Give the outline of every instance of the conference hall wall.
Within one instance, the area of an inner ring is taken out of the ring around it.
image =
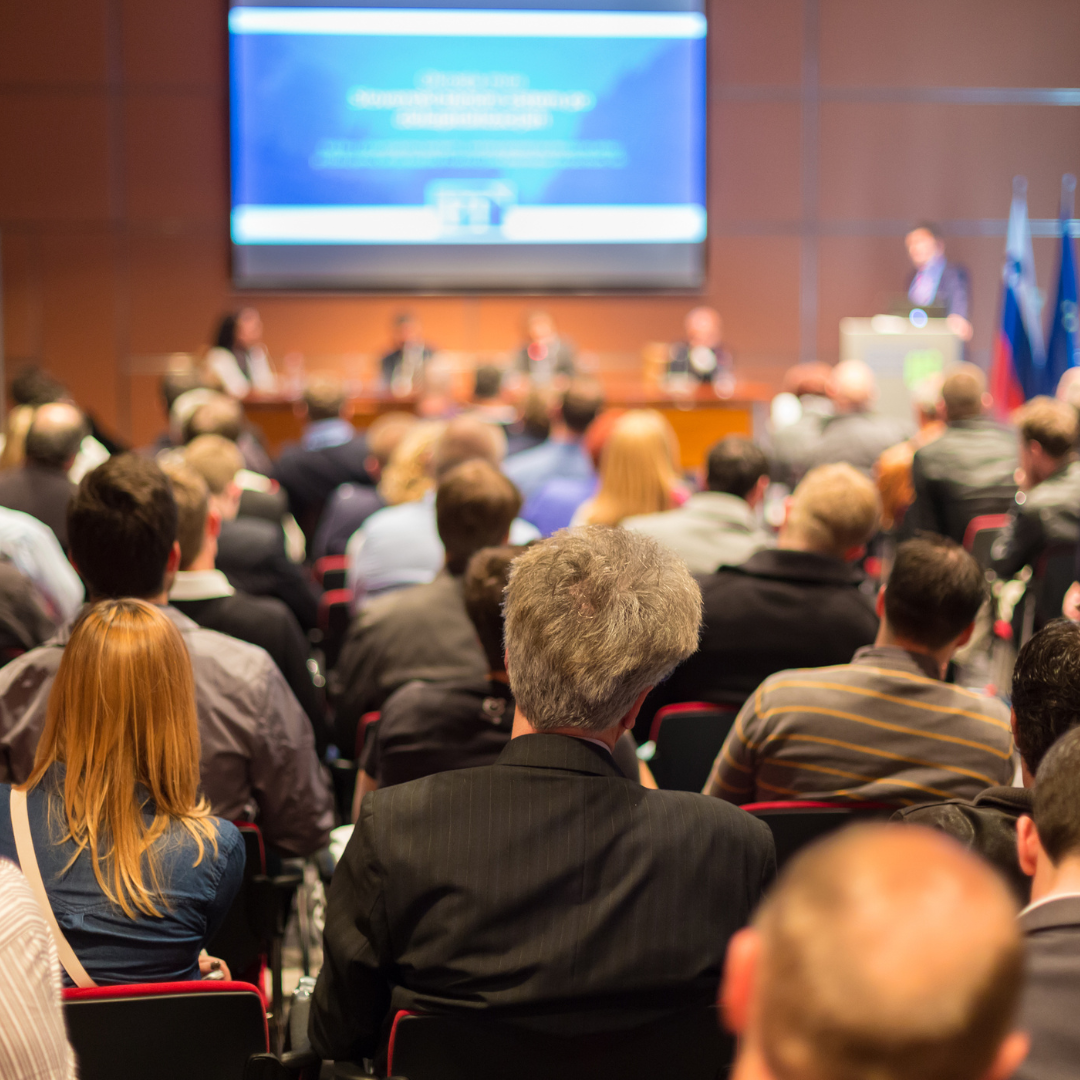
[[[775,384],[785,367],[801,358],[836,358],[840,317],[872,314],[902,287],[907,268],[901,237],[910,221],[925,216],[944,222],[951,255],[970,266],[974,283],[975,356],[986,360],[995,318],[1004,226],[1013,174],[1027,174],[1040,281],[1044,288],[1056,270],[1055,244],[1049,234],[1063,171],[1080,172],[1080,9],[1075,0],[709,0],[710,142],[708,281],[700,295],[544,296],[564,332],[588,351],[634,357],[646,340],[675,340],[684,310],[702,300],[720,308],[742,373]],[[167,354],[201,350],[219,313],[244,301],[259,305],[273,355],[303,351],[309,368],[349,366],[386,345],[389,319],[406,305],[421,314],[431,340],[448,349],[484,352],[509,348],[537,298],[516,296],[241,295],[231,288],[228,263],[225,5],[218,0],[10,0],[0,8],[0,184],[4,348],[8,375],[21,363],[35,360],[56,372],[103,423],[142,443],[162,426],[154,384]]]

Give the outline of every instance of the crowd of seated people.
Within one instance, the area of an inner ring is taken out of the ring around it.
[[[768,440],[728,435],[709,449],[697,475],[684,472],[674,430],[655,409],[606,410],[599,387],[575,373],[568,344],[539,318],[508,384],[497,369],[477,371],[475,399],[443,416],[390,411],[364,432],[354,428],[343,384],[326,375],[308,380],[301,440],[272,457],[238,402],[266,379],[260,323],[249,310],[224,328],[212,372],[171,372],[162,385],[170,426],[151,448],[126,453],[93,437],[89,418],[52,382],[8,420],[0,480],[0,914],[26,919],[26,891],[3,860],[41,872],[43,892],[26,877],[59,951],[10,961],[44,995],[35,1013],[56,1076],[71,1074],[55,1023],[55,986],[196,979],[223,969],[204,952],[237,896],[245,858],[234,822],[257,822],[270,860],[315,858],[328,883],[322,965],[311,1006],[310,1043],[317,1056],[383,1066],[396,1011],[464,1012],[568,1039],[667,1024],[714,1004],[739,1042],[735,1080],[1057,1077],[1080,1048],[1069,1018],[1080,988],[1075,896],[1080,887],[1080,584],[1053,601],[1076,620],[1014,619],[1015,668],[1000,686],[957,684],[957,663],[999,611],[1042,612],[1047,556],[1072,564],[1080,540],[1079,419],[1068,399],[1037,398],[1000,423],[979,368],[961,364],[916,388],[916,433],[876,413],[873,373],[859,362],[794,371]],[[690,702],[725,731],[703,762],[704,791],[658,790],[647,766],[659,718]],[[858,826],[783,862],[761,805],[823,803],[893,822]],[[342,555],[349,621],[332,654],[317,559]],[[409,327],[390,377],[422,379],[430,358]],[[996,543],[972,552],[972,521],[995,514]],[[0,987],[0,1023],[20,1034],[25,1015]],[[765,519],[771,483],[788,486],[780,515]],[[0,1031],[0,1074],[13,1041]],[[336,865],[322,857],[337,826]]]

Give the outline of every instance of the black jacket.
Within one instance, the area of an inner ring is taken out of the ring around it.
[[[54,532],[63,550],[68,551],[67,518],[68,506],[76,489],[62,470],[39,465],[28,461],[22,467],[0,473],[0,506],[30,514],[49,527]]]
[[[948,315],[956,314],[970,320],[970,290],[968,270],[960,264],[947,262],[943,270],[935,295],[928,306],[944,307]],[[909,289],[916,273],[914,270],[908,278],[907,289]]]
[[[991,787],[982,792],[972,801],[954,799],[906,808],[893,815],[895,820],[939,829],[987,859],[1004,875],[1020,902],[1026,904],[1030,896],[1030,879],[1020,870],[1016,846],[1016,821],[1021,815],[1032,813],[1034,792],[1030,789],[1010,787]]]
[[[303,630],[309,630],[317,626],[318,600],[314,588],[304,569],[289,559],[286,552],[284,534],[280,526],[259,518],[241,516],[231,521],[223,522],[218,540],[216,564],[236,589],[254,596],[276,596],[290,608]]]
[[[768,676],[782,670],[849,663],[857,649],[874,642],[879,624],[868,600],[859,591],[860,573],[838,558],[808,552],[774,549],[759,551],[739,567],[722,567],[715,574],[698,576],[704,603],[703,629],[698,651],[677,668],[669,679],[649,694],[634,731],[640,742],[646,739],[653,714],[664,705],[694,700],[739,707]]]
[[[968,523],[976,516],[1007,513],[1013,505],[1016,491],[1015,472],[1019,464],[1016,434],[984,417],[950,422],[940,437],[915,452],[911,475],[916,498],[905,516],[900,531],[902,539],[920,531],[934,532],[962,543]]]
[[[774,845],[767,827],[728,803],[691,793],[647,790],[623,777],[605,750],[577,738],[540,734],[512,739],[493,766],[442,773],[372,793],[363,800],[357,828],[334,874],[328,899],[323,966],[313,998],[309,1031],[320,1056],[354,1061],[375,1052],[387,1017],[399,1009],[475,1011],[566,1035],[629,1028],[714,1000],[728,938],[745,924],[775,872]]]
[[[344,444],[316,449],[306,449],[299,445],[284,447],[272,473],[287,494],[289,509],[300,525],[310,544],[327,501],[338,486],[348,482],[372,483],[364,464],[368,451],[366,441],[361,435]]]

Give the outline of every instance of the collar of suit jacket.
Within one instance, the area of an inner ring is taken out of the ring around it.
[[[593,775],[625,779],[611,755],[595,744],[573,736],[538,733],[513,737],[502,751],[496,765],[554,769]]]
[[[819,584],[856,585],[862,580],[862,573],[839,557],[812,552],[784,549],[766,549],[756,553],[739,567],[724,567],[719,573],[736,573],[749,576]]]
[[[1069,893],[1049,896],[1029,906],[1019,916],[1021,931],[1026,934],[1049,928],[1080,925],[1080,894]]]

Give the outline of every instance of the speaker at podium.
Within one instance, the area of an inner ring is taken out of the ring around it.
[[[866,363],[874,373],[878,384],[877,413],[910,424],[912,412],[911,389],[924,379],[963,359],[963,342],[950,328],[946,318],[930,318],[920,309],[913,309],[909,316],[877,315],[871,318],[844,318],[840,320],[840,360],[858,359]]]

